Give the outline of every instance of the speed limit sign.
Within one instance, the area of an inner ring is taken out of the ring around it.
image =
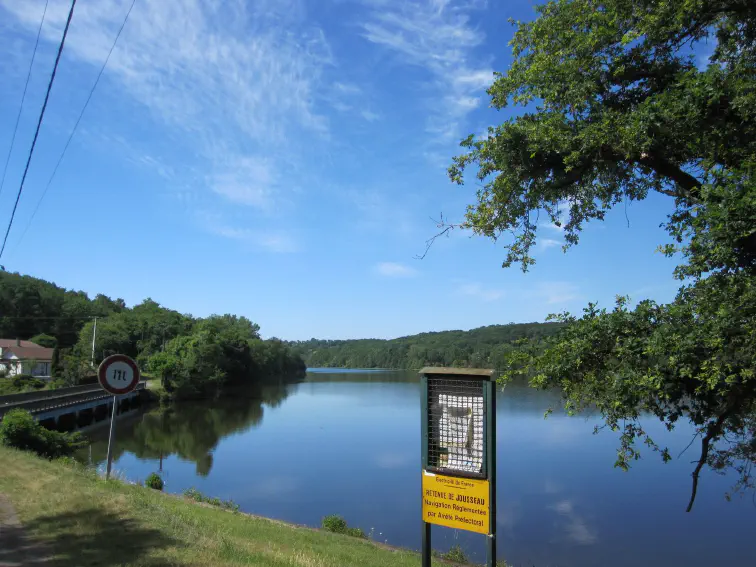
[[[120,395],[128,393],[134,390],[137,386],[140,380],[140,371],[134,360],[125,355],[117,354],[108,357],[101,362],[98,371],[98,380],[102,388],[113,395]]]

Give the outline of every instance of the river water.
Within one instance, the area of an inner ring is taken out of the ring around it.
[[[194,487],[206,494],[237,502],[242,511],[316,527],[323,516],[336,513],[382,542],[415,549],[420,547],[420,419],[419,382],[416,373],[388,371],[313,370],[302,383],[269,387],[254,397],[239,396],[221,402],[182,404],[167,412],[154,408],[118,421],[114,469],[127,478],[140,481],[152,472],[160,472],[170,493]],[[542,567],[646,567],[741,565],[756,565],[756,505],[750,493],[727,502],[724,495],[736,478],[704,473],[693,513],[686,514],[693,460],[697,458],[697,444],[667,465],[648,449],[628,473],[613,468],[617,444],[616,433],[593,434],[596,417],[568,417],[557,412],[544,420],[545,409],[559,406],[559,396],[511,384],[497,396],[498,529],[499,555],[514,565]],[[485,536],[434,526],[433,547],[443,551],[458,543],[473,562],[485,560]],[[646,429],[676,457],[690,442],[692,432],[682,425],[670,433],[649,418]],[[99,464],[106,458],[107,427],[91,432],[91,449],[85,457]]]

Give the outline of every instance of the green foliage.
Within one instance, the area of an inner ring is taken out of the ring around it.
[[[79,332],[89,318],[95,316],[103,317],[124,309],[125,305],[122,299],[112,300],[99,294],[93,301],[83,292],[70,291],[40,279],[15,273],[0,271],[0,338],[18,337],[22,338],[46,336],[53,337],[60,348],[69,348],[76,344]]]
[[[193,487],[186,489],[183,493],[185,497],[198,502],[204,503],[235,512],[239,511],[239,505],[231,500],[222,500],[216,497],[208,497]]]
[[[12,377],[0,379],[0,395],[20,393],[42,389],[46,387],[47,383],[44,381],[29,375],[16,375]]]
[[[337,515],[327,515],[322,520],[322,529],[335,533],[344,534],[363,539],[367,539],[367,536],[362,529],[349,527],[344,519]]]
[[[199,321],[194,327],[190,335],[177,337],[169,342],[163,350],[150,358],[148,369],[161,378],[164,389],[177,399],[189,399],[218,395],[224,388],[261,383],[275,375],[301,375],[305,370],[304,362],[285,345],[278,340],[263,341],[259,339],[258,327],[243,317],[225,315],[211,317]]]
[[[101,294],[91,300],[82,292],[67,291],[43,280],[0,271],[0,337],[32,337],[43,343],[54,346],[52,368],[56,386],[72,386],[97,381],[91,358],[95,324],[93,317],[98,317],[94,357],[95,366],[110,354],[125,354],[135,359],[141,368],[153,370],[162,381],[167,395],[175,399],[215,396],[230,386],[268,383],[281,376],[294,377],[304,375],[304,362],[284,343],[276,339],[261,340],[258,326],[247,318],[230,315],[214,315],[205,319],[197,319],[163,307],[149,298],[129,310],[121,299],[113,300]]]
[[[442,556],[445,560],[450,561],[456,563],[467,563],[468,559],[465,554],[462,548],[458,543],[449,549],[446,553],[442,554]]]
[[[164,483],[162,479],[158,474],[153,472],[148,475],[144,482],[145,486],[159,491],[163,491]]]
[[[569,412],[597,407],[607,427],[621,434],[616,466],[626,470],[640,455],[639,441],[669,459],[669,452],[650,438],[640,424],[640,417],[653,414],[671,430],[680,418],[693,423],[702,448],[694,470],[689,511],[694,503],[701,468],[737,471],[736,490],[755,486],[751,470],[756,460],[756,180],[756,3],[739,0],[694,0],[682,2],[649,2],[645,0],[608,0],[598,5],[592,0],[563,0],[539,6],[537,20],[517,24],[513,45],[514,62],[489,88],[493,106],[500,109],[511,103],[529,106],[529,111],[490,129],[486,139],[468,138],[461,143],[467,152],[455,159],[449,171],[452,180],[462,184],[466,168],[474,166],[482,186],[467,213],[465,226],[483,236],[515,235],[506,244],[504,267],[519,262],[525,271],[534,261],[530,255],[540,218],[563,227],[567,247],[576,244],[585,221],[602,220],[609,209],[623,202],[645,199],[651,191],[673,197],[675,208],[665,226],[673,242],[661,245],[662,253],[682,260],[674,272],[681,285],[674,301],[664,306],[647,300],[632,308],[626,298],[619,298],[611,311],[590,304],[580,318],[564,313],[552,319],[567,326],[559,335],[547,339],[545,349],[511,350],[506,378],[527,375],[536,388],[561,388]],[[698,69],[689,45],[708,39],[716,46],[705,69]]]
[[[33,336],[28,340],[40,346],[48,348],[55,348],[57,345],[57,339],[50,335],[43,333]]]
[[[425,333],[391,340],[372,339],[337,341],[315,339],[289,343],[296,353],[300,354],[310,367],[380,368],[418,369],[427,366],[482,367],[501,368],[506,362],[509,353],[521,339],[528,339],[536,342],[557,332],[562,325],[555,323],[528,323],[524,324],[495,325],[466,331],[449,331]]]
[[[34,452],[41,456],[53,459],[71,455],[83,443],[78,435],[50,431],[41,426],[30,413],[24,410],[14,409],[5,414],[0,425],[0,444],[19,449]]]

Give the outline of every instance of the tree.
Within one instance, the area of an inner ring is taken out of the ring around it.
[[[673,198],[675,209],[664,224],[672,240],[659,249],[682,260],[675,272],[681,287],[674,301],[666,306],[645,300],[634,308],[622,297],[611,311],[590,304],[579,318],[566,313],[554,318],[568,325],[543,351],[512,350],[506,379],[525,374],[537,388],[561,387],[569,411],[596,406],[608,427],[622,432],[616,465],[626,469],[640,454],[636,442],[643,441],[669,459],[670,455],[643,431],[638,418],[648,411],[672,429],[681,417],[694,423],[701,448],[694,470],[689,512],[695,500],[700,472],[707,465],[718,471],[733,469],[739,473],[736,490],[754,486],[751,470],[756,460],[756,185],[756,4],[750,0],[690,0],[673,3],[654,0],[562,0],[537,7],[537,20],[517,24],[512,42],[514,61],[507,73],[499,73],[488,91],[494,108],[501,109],[511,103],[527,106],[526,112],[490,130],[484,139],[468,136],[448,172],[453,181],[462,184],[468,167],[475,167],[480,186],[475,203],[469,206],[463,226],[494,240],[506,235],[504,268],[519,262],[525,271],[535,262],[529,253],[536,241],[539,214],[564,229],[566,248],[577,244],[584,223],[603,219],[606,211],[626,201],[645,199],[653,191]],[[706,67],[699,70],[691,48],[706,40],[716,44]]]
[[[57,345],[57,339],[50,335],[43,333],[39,334],[34,336],[29,339],[31,343],[32,342],[40,346],[48,348],[55,348]]]

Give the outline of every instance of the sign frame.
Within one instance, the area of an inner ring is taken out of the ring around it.
[[[111,420],[109,434],[107,454],[106,475],[106,481],[110,477],[112,466],[113,450],[115,442],[116,420],[116,415],[118,412],[118,397],[131,392],[137,388],[141,378],[141,374],[138,366],[134,360],[126,355],[120,354],[114,354],[104,359],[100,364],[97,371],[98,383],[105,391],[113,395],[112,402]],[[107,372],[114,363],[121,363],[126,365],[132,370],[132,378],[130,382],[122,388],[113,387],[107,380]]]
[[[425,483],[426,473],[451,479],[466,479],[471,482],[487,481],[488,487],[488,529],[486,534],[487,546],[487,567],[495,567],[496,561],[496,385],[495,371],[490,369],[479,369],[436,367],[427,367],[420,370],[421,382],[421,461],[423,483],[421,487],[421,510],[425,510],[425,495],[422,487]],[[429,464],[429,435],[431,427],[431,405],[434,401],[430,399],[429,386],[435,379],[446,380],[474,381],[482,386],[483,406],[483,459],[480,473],[475,472],[453,471],[448,468],[441,470]],[[461,529],[470,529],[442,521],[434,522],[426,520],[425,511],[421,515],[422,525],[422,567],[431,567],[431,526],[435,523]]]
[[[136,389],[141,377],[139,368],[133,359],[125,355],[119,354],[114,354],[104,359],[99,365],[97,375],[100,386],[107,392],[115,396],[129,393]],[[123,388],[116,388],[107,382],[107,373],[113,363],[122,362],[131,368],[132,372],[132,380]]]

